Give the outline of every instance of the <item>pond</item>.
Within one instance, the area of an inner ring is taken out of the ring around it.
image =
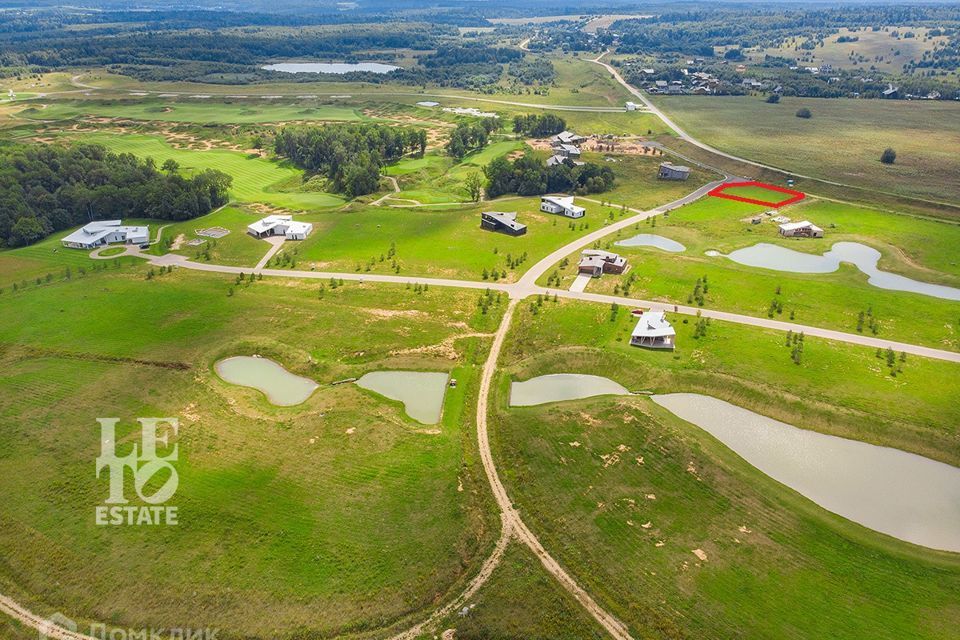
[[[936,549],[960,552],[960,468],[903,451],[801,429],[705,395],[684,393],[651,396],[653,400],[679,417],[707,431],[760,471],[791,488],[828,510],[872,529],[912,543]]]
[[[631,247],[648,246],[658,248],[670,252],[683,252],[686,248],[683,244],[662,236],[654,234],[641,233],[627,239],[615,242],[616,246]]]
[[[217,374],[228,383],[254,388],[264,393],[271,403],[278,406],[293,406],[306,401],[318,386],[313,380],[293,374],[277,363],[267,358],[246,356],[236,356],[217,361],[214,367]]]
[[[864,244],[851,242],[836,242],[829,251],[821,255],[804,253],[780,246],[766,243],[761,243],[731,252],[726,257],[740,264],[768,269],[798,273],[830,273],[837,270],[841,262],[852,263],[862,272],[868,276],[868,283],[882,289],[911,292],[949,300],[960,300],[960,289],[948,286],[926,283],[899,275],[879,270],[877,264],[881,256],[880,252]]]
[[[284,62],[261,66],[265,70],[276,71],[288,73],[317,73],[344,74],[352,72],[369,72],[381,74],[385,74],[400,68],[398,66],[375,62],[343,63],[292,62]]]
[[[510,406],[531,406],[553,402],[586,398],[603,395],[630,395],[629,391],[619,384],[605,377],[583,374],[550,374],[532,378],[521,382],[513,381],[511,387]]]
[[[448,384],[448,374],[436,372],[396,371],[378,371],[365,374],[355,382],[358,386],[402,403],[408,416],[424,424],[437,424],[441,417],[445,392]]]

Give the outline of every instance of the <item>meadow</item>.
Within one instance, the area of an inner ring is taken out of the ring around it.
[[[0,590],[42,615],[61,610],[81,621],[102,621],[117,627],[214,627],[223,638],[350,634],[360,638],[416,617],[458,587],[490,549],[497,527],[488,507],[485,480],[476,459],[472,428],[478,371],[501,306],[479,311],[474,293],[346,284],[336,288],[272,278],[236,286],[232,278],[177,271],[146,280],[141,267],[59,281],[0,297],[0,355],[5,373],[0,385],[0,470],[6,482],[0,513]],[[180,420],[178,476],[178,527],[95,527],[92,509],[106,498],[107,486],[93,471],[99,445],[96,417],[120,417],[122,440],[136,438],[136,416],[177,416]],[[447,394],[442,422],[429,430],[405,416],[401,405],[351,385],[330,383],[381,368],[445,371],[459,381]],[[256,390],[224,384],[212,371],[212,364],[223,356],[263,354],[322,385],[303,405],[275,408]]]
[[[131,97],[127,99],[102,101],[98,100],[66,101],[54,102],[41,109],[36,107],[20,112],[20,116],[40,121],[70,120],[86,116],[179,123],[228,124],[253,124],[292,121],[355,121],[368,120],[357,107],[319,103],[315,100],[250,100],[221,98],[216,100],[165,100],[154,98],[139,99]]]
[[[954,555],[922,549],[870,531],[826,511],[761,474],[708,435],[640,396],[599,398],[518,409],[506,408],[508,380],[561,372],[592,373],[609,377],[634,390],[707,393],[802,427],[899,447],[957,464],[960,460],[957,406],[949,398],[957,393],[956,365],[911,357],[895,380],[886,375],[872,350],[807,338],[803,364],[795,366],[780,334],[712,321],[704,337],[694,338],[694,325],[677,322],[679,353],[651,352],[626,346],[634,320],[623,309],[612,323],[609,308],[572,302],[547,303],[535,315],[526,310],[517,315],[503,355],[492,434],[494,454],[512,499],[531,528],[586,590],[629,626],[634,637],[825,637],[840,633],[846,638],[947,638],[959,623],[955,594],[960,587],[960,564]]]
[[[960,176],[960,159],[950,150],[960,147],[960,105],[946,101],[908,101],[784,98],[777,104],[768,104],[760,97],[684,97],[657,97],[656,103],[691,135],[723,151],[789,171],[877,191],[930,200],[955,202]],[[886,166],[880,162],[881,154],[889,146],[897,151],[896,164]],[[808,107],[814,116],[809,119],[796,118],[795,113],[801,107]]]
[[[892,26],[880,31],[866,29],[854,31],[843,28],[823,39],[823,43],[812,50],[798,50],[808,39],[804,37],[788,38],[779,48],[768,48],[756,55],[756,61],[762,61],[764,55],[782,56],[792,58],[801,57],[807,66],[831,65],[838,69],[868,69],[873,66],[888,72],[901,72],[905,63],[922,59],[923,54],[934,50],[935,46],[945,44],[947,40],[944,36],[929,36],[930,29],[922,27],[898,27]],[[893,38],[892,31],[915,33],[915,38]],[[840,37],[857,38],[853,41],[839,42]],[[747,54],[750,60],[754,62],[754,55]],[[876,57],[883,57],[879,62]]]
[[[953,301],[877,288],[867,283],[867,277],[852,265],[842,264],[837,272],[826,274],[789,273],[744,266],[722,256],[705,256],[707,250],[725,253],[761,242],[776,244],[803,252],[823,254],[837,241],[861,242],[881,251],[879,267],[914,279],[955,287],[960,286],[960,270],[954,250],[960,240],[960,226],[950,223],[889,214],[854,206],[809,198],[779,211],[794,220],[809,219],[827,231],[822,239],[792,239],[779,237],[776,224],[769,220],[753,226],[748,219],[767,208],[710,197],[657,218],[655,223],[640,224],[611,236],[602,246],[627,257],[631,270],[622,276],[607,275],[588,284],[587,292],[619,293],[629,277],[635,279],[629,290],[629,296],[678,304],[696,303],[692,296],[698,279],[707,278],[708,290],[703,296],[706,307],[765,317],[776,300],[779,306],[774,318],[853,332],[857,330],[858,315],[872,310],[881,337],[955,350],[960,349],[960,303]],[[654,233],[678,241],[687,248],[683,253],[669,253],[653,248],[615,246],[615,242],[638,233]],[[573,255],[565,269],[558,271],[563,287],[573,282],[577,255]],[[862,330],[869,335],[869,317]]]

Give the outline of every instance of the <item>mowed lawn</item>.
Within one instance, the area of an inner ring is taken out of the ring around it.
[[[955,248],[960,242],[960,225],[891,214],[812,198],[779,211],[793,220],[809,219],[827,231],[823,239],[792,239],[779,237],[776,223],[768,219],[760,225],[751,225],[749,217],[767,211],[766,207],[709,197],[655,219],[655,224],[640,224],[612,235],[602,246],[626,256],[631,270],[622,276],[607,275],[590,283],[586,291],[621,294],[676,304],[696,304],[692,296],[698,279],[706,277],[708,284],[704,307],[766,317],[774,300],[782,308],[773,318],[805,324],[855,332],[859,313],[874,312],[880,337],[955,350],[960,348],[960,303],[919,294],[881,289],[867,283],[867,276],[852,265],[842,263],[838,272],[823,274],[793,273],[740,265],[725,257],[705,255],[710,249],[724,254],[762,242],[776,244],[801,252],[823,254],[839,241],[863,242],[881,252],[880,269],[897,273],[920,281],[960,287],[960,271]],[[625,247],[614,244],[638,233],[658,234],[683,244],[687,250],[672,254],[652,247]],[[569,286],[575,275],[576,258],[572,255],[568,267],[557,271],[564,286]],[[635,280],[626,292],[622,289],[630,277]],[[866,318],[863,333],[871,334]]]
[[[287,243],[285,251],[296,251],[299,269],[314,267],[321,270],[395,273],[394,263],[400,267],[399,274],[481,280],[483,271],[507,271],[507,281],[514,280],[549,252],[602,225],[604,220],[592,210],[599,208],[586,201],[587,215],[571,226],[569,219],[540,212],[538,198],[505,198],[478,205],[412,208],[366,207],[346,212],[308,216],[302,219],[314,222],[314,233],[301,243]],[[516,237],[480,228],[480,213],[485,210],[517,212],[519,221],[528,227],[527,234]],[[390,255],[391,245],[395,250],[395,261]]]
[[[217,169],[232,176],[231,196],[237,201],[251,203],[262,203],[293,210],[317,210],[341,205],[344,199],[334,194],[319,192],[295,191],[303,172],[288,162],[280,162],[259,157],[249,157],[243,153],[219,149],[200,151],[178,149],[170,145],[160,137],[151,135],[98,133],[71,135],[71,139],[103,145],[116,153],[131,153],[143,158],[152,157],[158,166],[170,158],[179,163],[182,169]]]
[[[324,637],[385,627],[427,609],[456,589],[489,551],[497,526],[482,500],[487,484],[478,465],[471,427],[479,367],[485,358],[487,339],[455,336],[493,331],[502,305],[481,314],[474,293],[432,289],[418,294],[400,287],[373,287],[349,283],[318,296],[318,285],[269,278],[233,289],[233,278],[179,271],[146,280],[144,266],[54,283],[0,296],[0,474],[5,479],[0,494],[1,591],[42,616],[60,610],[82,623],[99,622],[122,628],[216,628],[224,637],[273,638],[304,634]],[[107,482],[94,474],[100,439],[96,417],[120,417],[123,442],[134,440],[138,416],[174,416],[180,419],[177,493],[171,502],[180,508],[178,527],[97,527],[92,512],[107,497]],[[385,368],[449,372],[460,384],[448,392],[441,424],[427,430],[406,416],[401,405],[348,384],[332,386],[331,382]],[[275,408],[256,390],[225,384],[211,369],[219,357],[262,354],[322,385],[303,405]],[[453,350],[426,348],[446,340]]]
[[[960,415],[951,397],[958,393],[956,364],[909,358],[894,381],[871,350],[807,338],[803,365],[794,364],[780,334],[713,321],[705,338],[693,338],[693,325],[676,321],[680,354],[646,351],[626,346],[634,321],[624,309],[612,323],[609,308],[581,303],[545,303],[536,316],[522,306],[507,342],[492,428],[494,453],[511,497],[532,530],[589,593],[629,626],[634,637],[763,638],[830,637],[840,629],[844,638],[949,638],[960,623],[956,594],[960,589],[960,563],[956,555],[928,550],[895,540],[835,516],[760,473],[704,432],[680,420],[643,397],[609,397],[514,409],[506,408],[509,378],[524,380],[540,374],[571,372],[605,375],[633,390],[706,393],[798,426],[898,447],[956,464],[960,461]]]
[[[960,146],[960,104],[953,101],[922,101],[783,98],[779,104],[766,104],[761,97],[687,97],[658,97],[656,102],[690,134],[720,150],[801,174],[881,191],[945,202],[956,202],[960,173],[960,156],[953,151]],[[885,165],[880,162],[881,153],[889,146],[897,151],[895,165]],[[809,119],[796,118],[795,113],[801,107],[809,108],[813,116]]]

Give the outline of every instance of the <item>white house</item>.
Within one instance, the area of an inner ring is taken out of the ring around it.
[[[631,335],[630,345],[650,348],[674,350],[676,333],[671,324],[666,320],[664,312],[651,310],[642,313]]]
[[[61,242],[64,247],[84,249],[89,249],[113,243],[142,244],[149,242],[149,231],[147,226],[123,226],[121,220],[104,220],[91,222],[63,238]]]
[[[570,218],[582,218],[585,214],[585,208],[577,206],[573,204],[574,198],[571,196],[542,196],[541,201],[540,210],[549,213],[563,215]]]
[[[779,224],[779,232],[781,236],[788,237],[807,237],[820,238],[824,236],[824,231],[820,228],[808,221],[801,221],[799,222]]]
[[[292,220],[292,215],[271,215],[248,225],[248,233],[257,238],[282,235],[288,240],[304,240],[312,231],[314,226],[310,223]]]
[[[629,101],[625,103],[625,107],[626,111],[636,111],[638,107],[638,105],[631,101]]]

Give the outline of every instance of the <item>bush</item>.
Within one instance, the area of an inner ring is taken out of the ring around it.
[[[880,159],[882,163],[887,164],[894,164],[896,157],[896,152],[893,148],[888,148],[883,151]]]
[[[809,119],[813,116],[811,112],[808,108],[804,107],[799,109],[796,113],[796,117],[800,118]]]
[[[766,98],[766,102],[770,104],[778,104],[780,100],[781,96],[778,94],[771,94]]]

